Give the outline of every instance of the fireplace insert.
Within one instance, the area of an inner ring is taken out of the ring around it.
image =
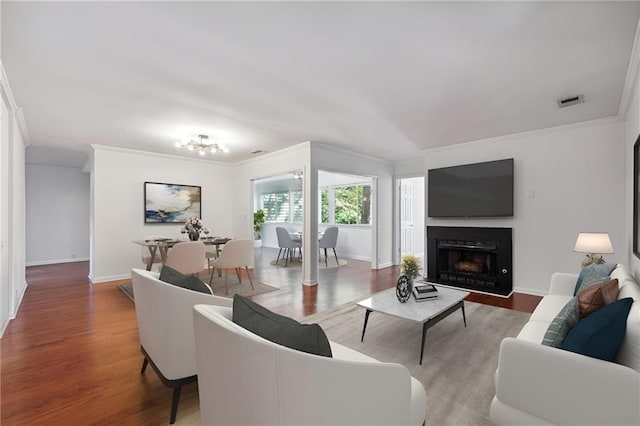
[[[427,226],[427,232],[428,258],[427,263],[427,277],[429,281],[472,290],[487,292],[504,296],[510,295],[512,291],[512,228],[448,227]]]

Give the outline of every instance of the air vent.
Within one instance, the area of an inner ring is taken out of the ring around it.
[[[255,155],[260,154],[264,152],[263,150],[258,150],[260,149],[252,151],[249,153]]]
[[[579,103],[583,103],[584,99],[583,95],[577,95],[573,96],[560,99],[557,100],[557,103],[560,108],[562,108],[574,105]]]

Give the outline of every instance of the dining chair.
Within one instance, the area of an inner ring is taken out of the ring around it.
[[[141,246],[141,257],[142,263],[150,269],[150,265],[161,263],[163,262],[161,254],[159,250],[156,250],[154,254],[152,260],[151,252],[149,248],[145,246]],[[154,236],[148,236],[143,239],[146,241],[151,241],[161,239],[169,239],[165,236],[156,235]]]
[[[338,231],[338,227],[328,227],[324,232],[324,234],[318,243],[319,249],[324,249],[325,262],[325,266],[328,266],[327,257],[327,249],[329,248],[333,249],[334,255],[336,259],[336,263],[339,264],[335,248],[337,244]]]
[[[295,255],[295,249],[301,249],[301,241],[296,241],[292,239],[287,229],[283,227],[276,227],[276,231],[278,243],[280,249],[276,260],[276,264],[279,262],[280,256],[283,250],[284,250],[285,267],[288,263],[288,259],[292,256],[291,255],[292,248]]]
[[[252,278],[248,267],[253,267],[254,261],[254,251],[253,240],[241,240],[231,240],[226,243],[224,249],[220,253],[219,257],[211,261],[211,267],[209,283],[212,288],[212,283],[216,268],[217,270],[225,270],[225,276],[224,280],[225,286],[225,293],[228,294],[228,275],[227,270],[233,268],[236,272],[240,284],[242,283],[240,271],[240,268],[244,268],[249,279],[252,290],[254,289]]]
[[[200,241],[190,241],[188,242],[182,242],[177,244],[170,249],[167,256],[166,265],[186,275],[196,275],[204,269],[205,252],[206,250],[204,243]]]

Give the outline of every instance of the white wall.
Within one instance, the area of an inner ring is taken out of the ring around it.
[[[26,166],[26,221],[27,225],[26,238],[26,266],[89,260],[89,202],[90,176],[77,168],[46,165],[30,164]]]
[[[578,232],[609,232],[616,254],[604,256],[607,261],[626,262],[629,252],[624,226],[626,214],[624,190],[625,184],[625,162],[624,123],[619,120],[602,120],[577,125],[499,138],[426,151],[425,161],[426,169],[508,158],[514,158],[514,217],[489,219],[426,219],[428,225],[443,226],[513,227],[513,283],[515,292],[546,294],[551,274],[556,271],[577,272],[584,254],[572,252]]]
[[[372,263],[372,268],[382,268],[392,265],[392,252],[394,231],[393,226],[393,163],[316,143],[312,145],[312,156],[313,166],[318,170],[362,176],[374,178],[373,185],[376,189],[372,197],[372,223],[375,227],[370,234],[371,254],[373,258]]]
[[[131,267],[141,268],[141,247],[131,242],[148,236],[160,234],[175,238],[185,238],[180,232],[181,224],[144,224],[144,181],[202,186],[202,218],[205,226],[210,228],[213,234],[237,238],[245,235],[234,230],[233,206],[234,196],[231,166],[209,161],[97,146],[93,146],[91,173],[92,198],[91,203],[91,221],[92,237],[90,253],[91,259],[90,279],[95,283],[129,277]]]
[[[25,254],[24,235],[25,229],[24,216],[25,206],[24,197],[25,191],[24,142],[22,132],[24,128],[18,119],[20,115],[3,68],[0,61],[0,190],[0,243],[1,248],[0,271],[0,336],[3,334],[10,320],[15,317],[22,297],[26,288],[25,271]]]
[[[624,166],[625,176],[625,219],[624,217],[626,239],[624,243],[628,252],[628,257],[624,260],[635,277],[640,279],[640,261],[633,252],[633,214],[634,168],[633,164],[634,148],[635,141],[640,133],[640,85],[636,82],[631,97],[626,117],[624,141],[625,139],[625,162]]]

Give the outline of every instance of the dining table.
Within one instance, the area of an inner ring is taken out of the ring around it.
[[[159,253],[163,266],[166,262],[169,249],[179,243],[191,241],[184,239],[158,238],[156,239],[134,240],[132,243],[147,247],[150,254],[149,260],[146,266],[146,270],[150,271],[156,257]],[[202,242],[206,245],[212,245],[216,247],[216,255],[219,255],[220,247],[232,239],[229,238],[213,236],[215,237],[202,237],[197,240]]]

